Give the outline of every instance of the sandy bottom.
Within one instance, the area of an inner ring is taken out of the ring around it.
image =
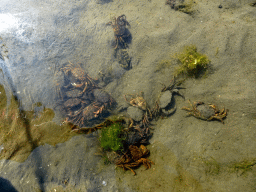
[[[118,103],[118,108],[128,105],[122,95],[143,92],[146,102],[152,107],[155,103],[162,88],[162,84],[168,85],[172,79],[175,69],[181,64],[172,56],[181,51],[184,46],[195,45],[200,53],[207,55],[211,61],[209,73],[202,78],[187,78],[182,85],[186,89],[180,90],[186,99],[174,95],[177,110],[174,114],[166,118],[155,120],[152,125],[153,136],[148,147],[150,151],[150,159],[156,164],[146,171],[143,166],[136,170],[136,177],[129,171],[124,171],[112,165],[105,165],[103,160],[99,154],[97,134],[73,136],[66,128],[59,126],[54,122],[44,127],[35,126],[30,129],[40,129],[40,135],[36,134],[29,140],[22,127],[24,136],[16,136],[6,135],[2,138],[16,137],[16,144],[9,143],[7,150],[1,152],[0,157],[7,160],[2,160],[0,166],[2,178],[9,180],[18,191],[33,191],[40,188],[44,191],[173,191],[255,191],[256,169],[256,62],[256,33],[256,8],[250,5],[253,1],[247,1],[243,3],[239,1],[202,1],[196,0],[192,7],[193,13],[188,14],[172,9],[162,1],[157,0],[145,1],[87,1],[87,11],[76,10],[80,13],[75,29],[72,25],[64,26],[61,38],[68,37],[77,44],[73,55],[69,55],[64,59],[74,62],[86,61],[85,68],[92,77],[106,80],[105,88]],[[110,21],[110,16],[118,16],[124,13],[131,26],[130,31],[132,39],[128,46],[127,51],[131,59],[131,69],[126,70],[121,67],[114,56],[112,45],[114,40],[113,29],[105,24]],[[225,107],[229,112],[224,124],[218,121],[205,121],[191,117],[186,117],[188,113],[180,108],[189,105],[188,100],[215,104],[221,108]],[[22,143],[31,141],[41,147],[36,148],[30,145],[26,152],[21,153]],[[50,121],[52,121],[54,112],[46,105]],[[56,135],[53,142],[48,140],[50,135]],[[47,131],[47,127],[52,127],[55,131],[51,132]],[[8,134],[4,130],[1,124],[1,134]],[[165,65],[161,64],[163,60],[169,62]],[[13,146],[21,146],[14,150]],[[36,125],[42,123],[39,119]],[[24,161],[21,164],[15,161]],[[67,14],[63,12],[58,14]]]

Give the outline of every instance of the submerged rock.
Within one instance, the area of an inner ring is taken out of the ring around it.
[[[143,111],[137,107],[131,106],[127,108],[127,112],[130,117],[134,120],[137,121],[141,121],[143,118]]]
[[[166,108],[169,104],[172,98],[172,94],[173,95],[170,91],[167,91],[163,92],[164,93],[160,96],[159,103],[159,107],[163,109],[164,108]]]

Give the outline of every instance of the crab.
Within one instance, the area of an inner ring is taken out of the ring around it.
[[[111,107],[114,102],[113,98],[105,91],[101,89],[94,89],[93,92],[94,97],[97,102],[101,103],[106,107]]]
[[[149,151],[144,145],[140,145],[140,147],[139,147],[132,145],[131,145],[126,153],[123,155],[121,157],[116,163],[117,167],[120,167],[124,169],[125,170],[129,169],[135,176],[136,174],[136,172],[131,168],[134,168],[140,166],[142,163],[146,168],[146,169],[150,168],[152,163],[153,165],[154,163],[154,162],[146,158],[148,156],[149,152]]]
[[[112,106],[114,102],[112,98],[108,93],[103,90],[99,89],[94,89],[93,93],[94,97],[94,102],[88,105],[89,104],[85,101],[87,100],[82,100],[81,103],[82,107],[76,111],[75,112],[71,112],[68,116],[69,116],[67,120],[68,121],[80,126],[80,127],[84,127],[86,122],[91,120],[97,118],[106,111],[106,109]],[[76,98],[74,98],[78,100],[73,100],[75,101],[79,100]]]
[[[144,98],[143,99],[143,94],[141,91],[141,94],[129,94],[130,97],[129,100],[128,100],[126,95],[124,95],[125,100],[131,105],[135,107],[137,107],[143,111],[145,112],[144,117],[142,123],[143,121],[144,126],[145,126],[149,123],[148,116],[152,117],[151,111],[148,107],[146,102]]]
[[[227,115],[228,110],[227,110],[224,108],[220,110],[214,105],[212,104],[206,104],[203,102],[195,102],[192,104],[189,99],[189,101],[191,108],[187,107],[182,107],[183,110],[185,110],[189,112],[188,115],[191,115],[195,117],[200,119],[209,121],[212,120],[218,120],[222,122],[224,124],[223,118],[224,119],[225,119]]]
[[[71,98],[69,99],[63,103],[64,105],[64,107],[69,108],[75,107],[81,104],[82,100],[78,98]]]
[[[176,94],[180,96],[184,99],[185,99],[183,95],[181,93],[180,95],[179,89],[185,89],[179,86],[182,83],[180,82],[176,82],[176,80],[174,77],[169,86],[165,86],[164,84],[164,88],[162,88],[158,101],[156,102],[156,106],[153,111],[152,113],[156,115],[162,112],[165,115],[169,115],[175,112],[176,110],[176,108],[174,100],[173,95]]]
[[[117,49],[120,41],[121,42],[126,46],[126,44],[123,38],[130,36],[130,35],[126,30],[126,26],[129,26],[130,28],[130,25],[126,19],[126,17],[124,14],[120,16],[116,18],[117,17],[113,17],[113,21],[108,22],[106,25],[111,25],[114,31],[115,41],[116,44],[115,49]]]
[[[67,99],[65,102],[63,101],[60,102],[62,103],[64,110],[65,108],[66,114],[72,115],[77,114],[79,113],[77,112],[81,110],[90,104],[90,101],[88,100],[83,100],[80,98],[71,98]]]
[[[88,88],[96,87],[96,84],[94,79],[92,78],[86,73],[84,71],[79,64],[74,64],[69,61],[70,64],[65,67],[64,66],[61,70],[66,74],[64,75],[71,75],[75,80],[76,81],[71,83],[72,87],[84,89],[83,90],[81,93],[81,94],[85,92]],[[69,85],[65,88],[67,88],[71,85]]]
[[[132,128],[129,129],[126,136],[125,144],[129,146],[130,145],[146,144],[145,145],[149,144],[149,140],[152,136],[153,135],[150,130],[150,127],[141,126],[137,124]]]
[[[139,94],[128,94],[130,97],[130,99],[128,100],[126,95],[124,95],[125,100],[131,105],[139,108],[143,110],[147,110],[148,108],[147,109],[147,104],[144,98],[143,97],[143,93]]]
[[[95,102],[94,102],[89,105],[85,107],[82,107],[76,111],[72,112],[71,111],[69,115],[68,113],[68,119],[67,117],[66,122],[70,122],[76,125],[79,125],[80,127],[84,127],[86,122],[96,118],[102,113],[105,108],[104,105],[100,105],[99,103]]]

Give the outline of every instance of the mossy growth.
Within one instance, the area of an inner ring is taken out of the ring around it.
[[[197,52],[197,50],[196,46],[192,45],[191,46],[187,46],[183,48],[185,49],[180,53],[178,53],[174,56],[181,62],[182,65],[176,69],[174,76],[175,74],[175,76],[184,75],[184,76],[197,78],[206,73],[207,69],[209,65],[210,61],[207,56]]]
[[[246,160],[239,162],[237,162],[233,163],[231,167],[236,171],[241,171],[241,174],[245,174],[244,173],[251,170],[254,165],[256,165],[256,159],[252,159],[250,160]]]
[[[103,156],[104,164],[106,165],[111,164],[111,162],[107,156],[105,155]]]
[[[218,163],[215,159],[211,157],[211,159],[202,159],[206,166],[205,169],[206,174],[210,174],[215,175],[219,174],[220,170],[220,163]]]
[[[122,125],[120,122],[114,122],[114,123],[103,129],[102,130],[100,137],[100,141],[101,147],[105,150],[115,151],[119,151],[123,149],[123,142],[122,144],[123,138],[121,138],[123,126]]]
[[[188,0],[184,1],[185,2],[178,4],[176,7],[175,5],[175,10],[177,10],[184,13],[191,15],[193,15],[195,11],[194,7],[196,4],[197,3],[193,0]]]

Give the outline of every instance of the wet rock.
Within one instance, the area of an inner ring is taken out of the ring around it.
[[[141,121],[143,118],[143,111],[137,107],[130,106],[127,108],[127,112],[130,117],[134,120],[137,121]]]
[[[159,107],[162,109],[167,107],[171,101],[172,97],[173,94],[169,91],[166,91],[162,93],[159,100]]]

